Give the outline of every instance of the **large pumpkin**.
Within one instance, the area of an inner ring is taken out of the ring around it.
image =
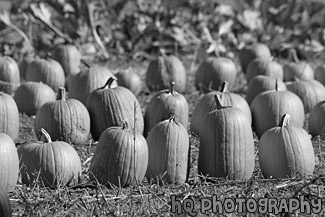
[[[13,141],[8,135],[4,133],[0,133],[0,160],[1,158],[0,165],[0,183],[4,188],[9,189],[16,185],[17,181],[18,181],[19,167],[19,160],[17,152],[17,150]]]
[[[221,105],[217,95],[215,97],[217,106],[215,110],[207,114],[202,122],[199,134],[200,142],[198,162],[198,173],[210,177],[215,177],[219,178],[223,177],[235,180],[246,180],[250,178],[253,172],[255,164],[254,143],[252,131],[247,116],[238,108],[228,106],[226,107]]]
[[[7,190],[1,185],[0,186],[0,216],[3,217],[11,217],[12,215],[12,211]]]
[[[70,85],[69,83],[69,98],[73,98],[77,99],[83,103],[85,106],[88,97],[90,93],[98,88],[103,87],[103,86],[110,77],[114,77],[115,78],[114,74],[107,68],[103,66],[97,65],[93,65],[95,66],[92,66],[88,69],[77,74],[72,78],[71,83]],[[115,87],[117,86],[117,82],[115,80],[111,86],[111,87]]]
[[[246,99],[249,105],[251,104],[251,103],[258,94],[262,92],[270,90],[274,90],[275,84],[277,81],[278,89],[279,90],[287,90],[286,86],[284,82],[276,78],[273,78],[269,76],[263,75],[259,75],[255,77],[248,83],[246,95]]]
[[[0,91],[10,94],[13,94],[20,84],[20,74],[18,65],[16,61],[10,57],[8,56],[3,56],[5,57],[0,57]]]
[[[292,125],[299,127],[303,127],[305,117],[304,106],[300,98],[295,94],[289,91],[283,91],[279,90],[277,84],[275,90],[266,91],[261,93],[257,95],[251,104],[252,117],[253,117],[252,125],[254,130],[258,137],[261,137],[263,133],[267,130],[276,126],[280,123],[281,118],[283,114],[290,114],[291,118]]]
[[[282,118],[278,126],[270,129],[265,132],[260,139],[259,146],[259,159],[261,171],[266,178],[284,178],[293,177],[297,175],[312,175],[315,167],[315,157],[312,143],[308,134],[303,128],[293,126],[288,123],[290,115],[286,114]]]
[[[35,115],[37,111],[41,106],[47,102],[54,101],[56,100],[56,95],[53,89],[51,88],[47,85],[43,83],[39,82],[25,82],[19,86],[15,93],[14,98],[20,112],[25,113],[28,115]]]
[[[116,76],[118,85],[121,86],[128,88],[132,92],[136,95],[140,93],[142,89],[142,84],[140,76],[133,71],[129,69],[121,71],[120,71],[114,75]]]
[[[155,60],[151,61],[148,67],[146,74],[146,82],[147,86],[150,91],[158,91],[170,88],[170,82],[174,81],[176,83],[175,90],[182,93],[186,91],[186,72],[185,68],[183,64],[179,58],[173,55],[167,55],[163,53]]]
[[[248,66],[254,59],[259,57],[260,58],[266,59],[266,60],[271,58],[271,54],[270,50],[266,44],[260,43],[255,42],[246,46],[239,50],[238,55],[241,65],[243,71],[245,74]]]
[[[75,99],[70,99],[66,100],[65,88],[59,88],[59,92],[58,99],[53,102],[47,102],[37,111],[36,116],[35,123],[34,123],[36,135],[39,136],[40,130],[42,127],[47,131],[53,140],[57,140],[64,141],[70,144],[74,144],[79,145],[84,144],[87,140],[90,130],[90,117],[87,108],[79,101]]]
[[[176,91],[174,89],[175,82],[171,82],[170,89],[163,90],[155,94],[151,99],[146,109],[144,117],[144,124],[145,122],[144,131],[144,136],[146,137],[151,129],[158,123],[164,120],[168,119],[172,116],[175,116],[176,121],[181,123],[187,129],[188,124],[189,112],[188,104],[184,96]]]
[[[314,137],[321,134],[322,133],[322,129],[325,125],[325,101],[321,101],[317,103],[312,109],[309,116],[309,124],[308,122],[309,133]]]
[[[112,76],[104,86],[93,91],[88,97],[86,104],[86,106],[89,112],[91,120],[91,133],[94,140],[98,140],[102,132],[107,128],[114,126],[122,126],[123,121],[127,122],[130,127],[143,134],[144,126],[144,122],[140,104],[136,97],[131,91],[126,88],[120,86],[114,87],[112,85],[115,80]]]
[[[160,178],[170,183],[183,184],[187,179],[189,172],[189,160],[190,148],[189,137],[186,128],[181,124],[175,121],[175,117],[171,117],[170,119],[160,122],[153,127],[147,139],[148,146],[149,152],[149,159],[148,168],[146,174],[147,178]]]
[[[213,91],[206,94],[200,99],[198,103],[195,107],[193,111],[190,126],[190,130],[199,137],[199,131],[201,127],[202,122],[205,116],[210,112],[216,109],[217,104],[216,106],[214,95],[218,95],[220,98],[223,105],[236,107],[240,109],[246,114],[250,124],[251,124],[252,120],[252,117],[249,105],[248,104],[244,98],[237,94],[228,92],[227,82],[224,82],[221,91]]]
[[[290,81],[292,81],[296,79],[300,79],[309,80],[314,79],[314,71],[310,64],[304,61],[300,61],[298,62],[291,62],[284,65],[283,69],[284,73],[284,77],[283,79],[285,82]]]
[[[325,100],[325,87],[319,82],[315,80],[299,80],[301,79],[288,83],[287,88],[288,90],[293,92],[294,93],[298,96],[299,96],[302,101],[304,105],[304,109],[306,114],[310,112],[313,107],[319,102]]]
[[[107,185],[112,184],[119,187],[125,187],[141,183],[145,175],[148,164],[148,146],[144,137],[139,133],[128,128],[128,127],[125,121],[122,127],[111,127],[105,130],[101,135],[89,169],[90,177],[91,180],[95,180],[102,184]]]
[[[43,59],[39,58],[36,58],[29,64],[26,73],[26,81],[29,81],[42,82],[48,85],[56,92],[57,92],[59,87],[61,87],[65,85],[65,78],[64,71],[62,67],[59,62],[50,58]]]
[[[17,105],[14,100],[11,96],[5,93],[0,92],[0,131],[1,133],[5,133],[11,137],[14,141],[18,136],[19,128],[19,113]]]
[[[203,61],[199,67],[196,72],[195,81],[196,90],[197,89],[203,92],[209,92],[212,90],[219,90],[224,81],[227,81],[229,84],[229,88],[231,88],[236,80],[237,72],[236,66],[232,60],[224,57],[209,57],[204,61]]]
[[[51,138],[47,132],[43,129],[41,129],[41,134],[40,138],[42,141],[42,143],[31,143],[23,145],[18,148],[18,152],[20,160],[19,164],[20,168],[22,183],[29,185],[36,181],[40,181],[44,183],[45,186],[54,187],[61,186],[69,184],[73,184],[77,182],[81,171],[81,162],[79,157],[75,149],[69,144],[63,141],[58,141],[52,142]]]

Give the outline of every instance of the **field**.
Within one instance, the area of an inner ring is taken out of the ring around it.
[[[124,188],[113,186],[108,187],[90,181],[88,172],[92,157],[97,145],[90,137],[86,144],[74,146],[80,156],[82,164],[82,170],[78,184],[69,186],[59,186],[53,189],[42,186],[41,182],[36,182],[31,186],[22,185],[21,180],[9,193],[10,201],[14,216],[189,216],[325,216],[325,176],[325,140],[319,137],[312,140],[316,158],[316,167],[312,177],[297,177],[282,179],[268,179],[264,178],[259,167],[258,140],[254,134],[255,150],[255,169],[250,181],[232,181],[225,179],[208,178],[201,176],[197,173],[197,162],[199,146],[199,139],[192,135],[189,130],[191,148],[190,159],[190,173],[188,181],[182,185],[168,184],[161,180],[157,181],[144,179],[142,183],[132,187]],[[106,52],[96,42],[87,39],[88,35],[78,41],[78,45],[83,52],[83,59],[88,62],[104,64],[114,72],[130,68],[140,76],[142,81],[142,91],[137,95],[143,114],[151,98],[155,93],[148,90],[145,83],[146,70],[150,62],[157,54],[157,47],[164,46],[155,44],[155,37],[149,34],[148,39],[142,39],[133,49],[129,49],[125,35],[120,35],[119,28],[109,30],[115,36],[106,44]],[[160,43],[166,42],[165,49],[170,53],[176,53],[182,61],[186,69],[187,77],[187,86],[184,95],[189,105],[190,118],[195,107],[202,94],[194,86],[195,75],[198,65],[208,56],[226,56],[232,58],[238,68],[238,72],[235,84],[231,91],[246,97],[247,83],[244,74],[241,70],[236,48],[231,48],[229,40],[215,33],[217,29],[210,29],[211,39],[205,34],[197,35],[189,39],[189,34],[175,44],[184,44],[174,48],[175,41],[168,38],[164,41],[156,40]],[[271,36],[271,40],[265,40],[280,63],[288,62],[287,50],[293,48],[297,49],[299,57],[309,62],[314,69],[324,62],[324,52],[322,48],[321,27],[307,26],[310,16],[304,24],[298,25],[300,21],[294,20],[292,24],[303,30],[295,35],[293,29],[287,30],[291,24],[285,24],[283,35],[279,43],[272,41],[275,37]],[[35,116],[30,116],[20,113],[20,119],[19,138],[15,141],[17,147],[36,140],[34,129]],[[37,20],[32,28],[39,28],[46,33],[42,39],[34,40],[35,48],[39,55],[46,53],[53,45],[47,43],[57,43],[58,37],[58,32],[46,30],[43,21]],[[11,41],[6,44],[6,40],[12,39],[11,34],[17,37],[16,33],[9,30],[3,25],[1,34],[2,50],[10,53],[14,57],[19,57],[22,48],[20,42]],[[263,29],[272,33],[244,35],[244,29],[248,32],[260,31],[237,24],[236,30],[241,32],[236,40],[238,44],[247,37],[260,38],[272,35],[273,30]],[[12,21],[16,23],[23,31],[28,32],[28,25],[24,25],[21,17],[13,12]],[[303,12],[310,13],[316,8],[313,4],[303,6],[291,12],[299,14]],[[218,209],[217,201],[227,201],[229,206]],[[246,199],[243,206],[238,203],[233,204],[230,199],[241,199]],[[279,210],[270,204],[273,200],[284,206]],[[307,200],[315,203],[304,203],[303,209],[293,206],[297,202],[301,204]],[[213,15],[208,5],[204,5],[205,13]],[[94,43],[98,52],[88,52],[90,48]],[[31,38],[36,37],[37,33],[33,31],[26,34]],[[308,129],[308,114],[303,128]],[[306,38],[311,42],[317,42],[317,47],[311,45]],[[227,31],[232,32],[225,26],[226,36],[230,36]],[[45,37],[52,37],[56,39],[47,41]],[[238,21],[230,14],[230,20]],[[22,2],[19,7],[27,7]],[[314,33],[307,32],[310,27]],[[196,39],[203,43],[194,43]],[[166,24],[165,31],[170,30]],[[70,35],[62,30],[65,36]],[[61,20],[57,19],[56,26]],[[267,203],[262,199],[268,198]],[[314,0],[315,4],[322,4]],[[109,55],[105,56],[107,50]],[[254,204],[258,206],[254,209]],[[215,1],[219,3],[224,1]]]

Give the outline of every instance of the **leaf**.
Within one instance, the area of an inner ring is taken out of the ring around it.
[[[218,33],[220,36],[226,33],[232,32],[231,31],[234,21],[233,23],[233,20],[229,19],[231,20],[229,20],[226,22],[220,24]]]

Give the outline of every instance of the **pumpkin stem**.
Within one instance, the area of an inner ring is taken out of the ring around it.
[[[58,100],[66,100],[66,91],[64,87],[59,87],[58,98]]]
[[[221,102],[220,97],[216,94],[215,93],[214,97],[217,107],[217,109],[221,109],[225,107],[221,104]]]
[[[220,98],[222,99],[224,95],[224,93],[228,92],[229,82],[225,81],[224,81],[221,88],[221,94]]]
[[[289,125],[289,123],[290,115],[288,114],[284,114],[281,119],[279,125],[280,127],[284,127],[288,125]]]
[[[45,143],[51,143],[52,141],[50,136],[47,131],[43,128],[41,128],[39,134],[40,132],[39,140],[40,140]]]
[[[275,85],[275,90],[278,91],[278,78],[276,78]]]
[[[110,77],[105,84],[101,89],[105,89],[107,86],[107,88],[111,88],[112,83],[117,79],[113,77]]]
[[[169,122],[175,121],[175,116],[173,114],[171,117],[170,115]]]
[[[290,58],[293,62],[298,63],[299,62],[299,58],[298,58],[296,49],[290,49],[289,53],[290,57]]]
[[[174,91],[175,86],[175,82],[173,81],[171,81],[170,84],[170,92],[173,96],[175,93],[175,89]]]
[[[122,121],[122,128],[123,130],[128,129],[128,123],[126,121]]]

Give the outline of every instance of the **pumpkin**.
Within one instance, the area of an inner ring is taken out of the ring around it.
[[[300,61],[298,62],[291,62],[285,65],[284,65],[283,69],[284,75],[283,79],[286,83],[288,81],[292,81],[295,79],[299,79],[310,80],[314,79],[314,71],[310,64],[305,61]]]
[[[195,135],[199,136],[199,131],[201,127],[202,122],[206,114],[216,109],[216,105],[214,96],[217,95],[221,98],[221,101],[223,105],[236,107],[240,109],[246,114],[250,124],[251,124],[252,118],[250,108],[248,104],[244,98],[237,94],[228,92],[228,83],[224,81],[221,91],[213,91],[206,94],[200,99],[198,103],[195,107],[193,111],[191,120],[190,127],[191,132]]]
[[[0,131],[1,133],[5,133],[11,137],[14,141],[18,136],[19,128],[19,113],[17,105],[13,98],[9,95],[5,93],[0,92]]]
[[[146,82],[147,86],[150,91],[158,91],[170,88],[170,82],[174,81],[176,85],[175,88],[176,91],[181,93],[185,92],[186,88],[186,72],[185,68],[183,64],[179,58],[173,55],[167,55],[162,52],[160,56],[157,59],[150,62],[146,72]]]
[[[37,111],[34,125],[36,134],[39,137],[40,129],[43,128],[47,131],[53,140],[57,140],[64,141],[70,144],[80,145],[86,143],[90,130],[90,117],[87,108],[79,101],[75,99],[70,99],[66,100],[66,95],[65,90],[62,86],[59,90],[58,100],[46,103]]]
[[[10,57],[8,56],[2,56],[4,57],[0,57],[0,91],[10,94],[13,94],[20,84],[20,74],[18,65],[16,61]]]
[[[293,126],[288,123],[290,115],[284,114],[278,126],[270,129],[263,133],[259,143],[259,158],[260,166],[263,176],[267,178],[284,178],[293,177],[299,174],[304,176],[308,175],[312,175],[315,167],[315,158],[312,143],[308,134],[303,128]]]
[[[239,109],[231,106],[223,106],[220,102],[219,97],[215,94],[216,105],[216,109],[206,115],[202,122],[199,134],[200,142],[198,161],[198,170],[199,174],[210,177],[222,178],[222,177],[234,180],[245,180],[249,179],[253,172],[255,164],[254,145],[253,134],[246,114]]]
[[[123,121],[127,122],[130,127],[143,134],[144,122],[140,104],[136,97],[131,91],[126,88],[120,86],[114,87],[112,85],[115,80],[113,77],[110,77],[107,82],[104,86],[93,91],[88,97],[86,104],[86,106],[89,112],[91,121],[91,132],[93,139],[97,141],[103,131],[107,128],[114,126],[122,126]]]
[[[60,63],[64,71],[65,76],[73,75],[78,73],[80,72],[81,58],[81,54],[77,47],[71,44],[62,44],[64,45],[59,45],[54,51],[52,55],[53,59]]]
[[[144,117],[144,136],[146,137],[151,129],[158,123],[164,120],[168,119],[172,116],[175,116],[175,120],[183,125],[187,129],[188,124],[189,112],[188,103],[183,95],[174,90],[175,82],[171,82],[170,89],[160,91],[153,96],[150,100],[146,109]]]
[[[128,88],[132,92],[136,95],[140,93],[142,88],[141,83],[141,79],[138,74],[129,69],[128,70],[120,71],[114,75],[116,76],[118,85],[121,86]]]
[[[114,74],[107,68],[103,66],[97,65],[93,65],[87,70],[81,72],[77,74],[72,78],[71,83],[69,86],[69,98],[73,98],[77,99],[83,103],[85,106],[88,97],[90,93],[98,88],[102,87],[110,77],[114,77],[115,78]],[[117,86],[117,82],[115,80],[111,85],[111,87],[115,87]]]
[[[12,211],[10,202],[8,194],[8,193],[0,184],[0,216],[3,217],[11,217],[12,215]]]
[[[318,135],[321,135],[322,129],[325,125],[325,100],[318,102],[312,109],[310,113],[308,123],[309,133],[314,137]]]
[[[42,82],[50,86],[55,92],[59,90],[57,89],[65,85],[65,77],[63,69],[59,62],[50,58],[43,59],[39,58],[36,58],[29,64],[26,73],[26,81],[29,81]]]
[[[247,83],[249,83],[255,76],[260,75],[266,75],[274,78],[278,78],[279,80],[283,80],[283,69],[281,65],[275,61],[272,60],[272,58],[268,59],[261,58],[257,58],[253,60],[248,66],[246,74]]]
[[[228,58],[222,57],[209,57],[204,61],[202,62],[196,72],[195,83],[196,89],[200,90],[205,93],[214,90],[218,90],[224,81],[227,81],[229,84],[229,88],[231,88],[236,80],[237,72],[236,66],[232,60]]]
[[[296,81],[288,83],[287,88],[288,90],[293,92],[294,93],[298,96],[299,96],[302,101],[304,105],[304,109],[306,114],[310,112],[313,107],[319,102],[323,100],[325,100],[325,87],[319,82],[315,80],[296,80]]]
[[[258,94],[262,92],[270,90],[274,90],[275,83],[277,82],[278,88],[278,90],[287,90],[286,86],[284,82],[276,78],[273,78],[269,76],[263,75],[258,75],[255,77],[248,83],[246,95],[246,100],[250,106],[251,103]]]
[[[259,57],[267,60],[271,58],[271,54],[270,50],[266,44],[260,43],[254,42],[256,43],[254,43],[247,45],[241,49],[240,49],[238,53],[238,57],[240,61],[243,72],[246,73],[247,68],[248,66],[254,59]]]
[[[295,94],[289,91],[283,90],[284,91],[279,90],[276,82],[275,90],[266,91],[259,94],[255,97],[251,104],[252,118],[252,125],[253,129],[258,137],[260,138],[265,131],[276,126],[280,123],[281,118],[283,114],[290,114],[291,118],[292,125],[298,127],[302,127],[304,123],[305,115],[304,110],[304,106],[300,98]]]
[[[318,66],[315,71],[314,75],[315,79],[316,80],[323,84],[324,86],[325,84],[325,64],[321,64],[323,65]]]
[[[56,95],[52,88],[45,84],[40,82],[23,82],[16,91],[14,97],[14,99],[18,107],[19,111],[28,115],[35,115],[37,111],[41,106],[47,102],[54,101],[56,100]]]
[[[21,179],[23,184],[29,185],[36,181],[40,181],[44,183],[45,186],[52,187],[62,186],[77,183],[81,170],[81,161],[75,149],[69,144],[63,141],[58,141],[52,142],[50,135],[42,128],[40,134],[41,143],[37,142],[23,145],[18,148],[18,153],[20,160],[19,167],[20,165]]]
[[[124,121],[122,127],[111,127],[106,129],[101,135],[93,157],[91,163],[89,171],[91,180],[95,180],[102,184],[107,185],[113,184],[119,187],[125,187],[134,185],[139,183],[144,179],[148,164],[148,146],[146,140],[139,132],[129,129],[127,123]]]
[[[174,116],[169,119],[158,123],[152,128],[151,132],[147,138],[147,141],[149,153],[149,161],[147,170],[146,175],[149,178],[154,178],[158,177],[163,179],[168,183],[183,184],[187,179],[189,171],[189,160],[190,148],[189,137],[186,128],[181,124],[175,121],[175,117]]]
[[[1,158],[0,167],[0,185],[2,185],[5,189],[9,189],[15,186],[17,182],[18,178],[19,170],[19,160],[17,152],[17,150],[13,141],[8,135],[4,133],[0,133],[0,160]]]

